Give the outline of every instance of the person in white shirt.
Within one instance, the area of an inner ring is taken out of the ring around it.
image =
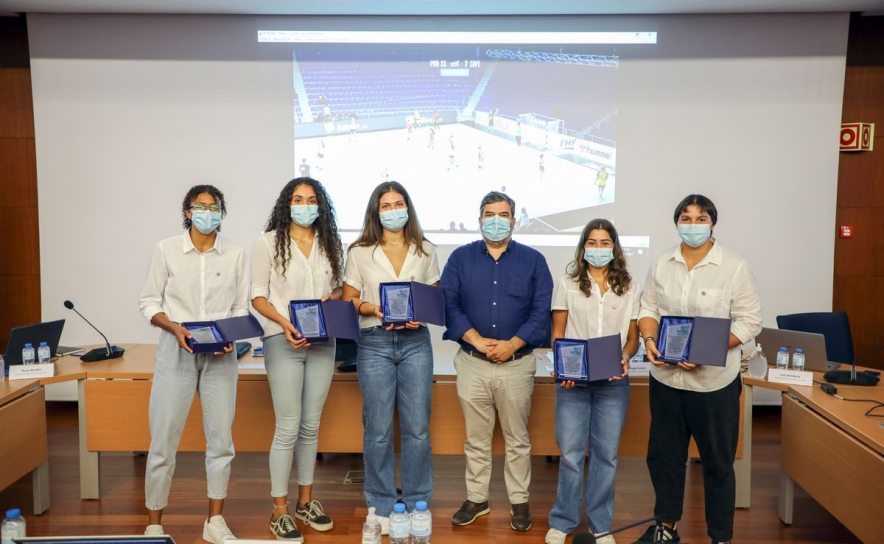
[[[576,529],[581,520],[581,501],[587,443],[590,449],[589,466],[586,475],[586,509],[589,529],[596,534],[610,531],[615,502],[614,483],[619,443],[626,416],[629,396],[628,361],[638,351],[639,337],[637,322],[639,310],[640,290],[627,270],[625,259],[616,229],[609,220],[596,219],[589,222],[583,230],[573,261],[554,287],[552,302],[552,342],[559,338],[584,339],[620,334],[623,375],[604,380],[592,381],[585,387],[576,387],[573,381],[562,382],[556,392],[556,441],[561,453],[556,501],[549,516],[550,528],[545,539],[546,544],[564,544],[567,535]],[[609,535],[596,540],[602,544],[613,544],[614,538]]]
[[[157,245],[140,298],[140,312],[155,326],[161,329],[149,405],[151,441],[146,463],[145,492],[149,523],[145,531],[147,535],[165,535],[161,522],[163,511],[167,504],[179,443],[195,394],[199,393],[206,439],[206,466],[209,508],[209,517],[204,524],[203,539],[216,544],[235,538],[221,515],[228,486],[231,462],[235,454],[231,429],[234,417],[237,375],[236,357],[230,344],[220,353],[194,353],[187,343],[192,334],[180,324],[187,322],[209,321],[248,315],[248,286],[245,251],[219,236],[222,219],[227,213],[223,193],[212,185],[196,185],[187,192],[182,205],[185,233],[162,241]]]
[[[740,372],[740,346],[756,336],[762,328],[761,305],[757,287],[745,261],[722,247],[712,235],[719,216],[714,203],[705,196],[694,194],[683,199],[675,209],[673,218],[682,242],[658,256],[651,266],[641,301],[639,327],[652,365],[649,392],[651,421],[647,462],[656,497],[654,514],[661,522],[651,526],[637,542],[679,542],[676,524],[682,517],[689,438],[694,437],[702,461],[707,531],[713,543],[728,543],[732,539],[735,502],[735,475],[733,467],[739,434],[740,398],[742,387]],[[665,315],[730,318],[731,324],[726,367],[700,366],[687,360],[671,365],[658,360],[657,340],[660,318]]]
[[[433,355],[430,334],[426,326],[414,321],[401,325],[384,327],[378,286],[385,282],[417,282],[437,286],[440,276],[435,247],[424,238],[415,208],[405,188],[396,181],[380,183],[373,191],[367,206],[361,236],[350,245],[344,279],[343,300],[352,300],[360,316],[361,336],[358,341],[357,370],[363,400],[365,493],[367,506],[375,508],[385,535],[389,529],[389,516],[397,499],[393,437],[394,403],[398,408],[401,442],[401,478],[402,500],[410,512],[418,501],[429,502],[433,492],[432,458],[429,431],[433,374]]]
[[[321,414],[328,395],[334,369],[336,343],[333,338],[324,343],[310,344],[289,319],[289,302],[295,300],[340,298],[343,269],[343,249],[337,229],[333,205],[322,183],[309,177],[299,177],[287,183],[277,198],[264,232],[255,242],[251,256],[251,295],[253,307],[267,319],[264,340],[264,360],[276,418],[275,432],[269,455],[271,486],[274,508],[270,521],[270,531],[280,540],[302,541],[303,537],[289,513],[288,486],[296,442],[299,494],[294,516],[317,531],[327,531],[333,528],[333,522],[312,495]]]

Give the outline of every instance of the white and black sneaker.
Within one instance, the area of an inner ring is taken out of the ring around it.
[[[295,516],[309,526],[318,531],[329,531],[335,526],[331,518],[325,514],[320,503],[316,500],[312,500],[305,505],[296,507]]]
[[[277,540],[281,540],[293,542],[304,542],[303,536],[297,527],[290,514],[286,513],[281,515],[275,520],[271,516],[270,525],[270,529]]]

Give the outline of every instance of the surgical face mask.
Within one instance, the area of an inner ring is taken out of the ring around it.
[[[585,248],[583,257],[586,262],[592,266],[598,268],[604,268],[614,259],[613,248]]]
[[[489,240],[495,242],[503,240],[509,236],[511,229],[511,220],[496,215],[489,218],[483,219],[481,226],[481,231],[484,237]]]
[[[297,224],[302,227],[308,227],[314,223],[318,217],[318,205],[292,205],[290,208],[291,219]]]
[[[222,214],[219,212],[212,212],[208,211],[193,211],[191,219],[193,225],[200,232],[207,235],[213,232],[221,225],[222,219]]]
[[[682,241],[689,246],[694,248],[699,247],[705,243],[711,236],[711,225],[707,223],[703,224],[678,224],[678,233]]]
[[[380,220],[383,227],[390,231],[397,232],[403,229],[408,219],[408,212],[407,208],[400,208],[391,210],[380,212]]]

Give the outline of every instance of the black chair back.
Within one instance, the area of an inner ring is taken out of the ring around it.
[[[781,329],[820,334],[824,335],[828,360],[846,364],[852,364],[854,360],[854,350],[848,317],[846,312],[810,312],[777,316],[777,325]]]

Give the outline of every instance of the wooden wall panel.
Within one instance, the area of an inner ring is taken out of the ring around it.
[[[884,173],[884,117],[875,125],[878,136],[874,140],[874,152],[841,152],[839,163],[839,181],[837,195],[838,208],[884,208],[884,183],[882,183],[882,173]],[[882,90],[882,97],[884,97],[884,90]]]
[[[9,240],[0,251],[2,258],[0,262],[0,275],[40,275],[39,244],[34,238],[38,237],[37,208],[1,208],[0,213],[0,232],[4,233],[4,240]]]
[[[41,321],[41,288],[39,275],[8,275],[0,277],[0,350],[5,351],[8,339],[9,331],[13,327],[36,323]]]
[[[0,138],[0,178],[2,186],[0,193],[0,208],[16,207],[37,208],[37,183],[35,141],[33,138]]]
[[[855,228],[853,238],[845,239],[836,238],[834,272],[835,277],[873,276],[884,277],[884,242],[884,214],[881,208],[865,207],[867,208],[837,208],[836,213],[836,225],[849,225]]]
[[[30,69],[5,68],[0,70],[0,110],[0,138],[34,138],[33,106]]]

